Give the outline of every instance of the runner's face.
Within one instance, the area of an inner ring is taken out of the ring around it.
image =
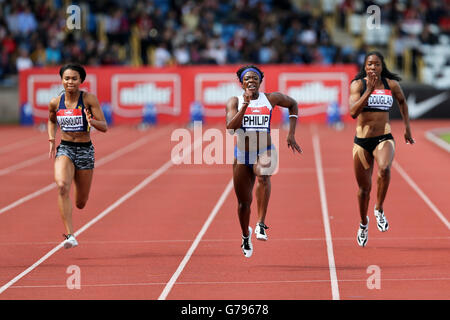
[[[244,74],[244,75],[242,83],[242,88],[249,91],[254,93],[258,92],[260,85],[260,79],[257,73],[253,71],[249,71]]]
[[[365,67],[366,74],[373,73],[379,77],[381,75],[382,69],[382,63],[380,59],[377,55],[369,55],[371,56],[367,57]]]
[[[71,92],[76,92],[78,89],[81,83],[81,78],[78,72],[72,69],[68,69],[64,71],[62,79],[62,83],[64,87],[65,90]]]

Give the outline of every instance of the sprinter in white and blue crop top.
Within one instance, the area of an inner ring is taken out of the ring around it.
[[[368,53],[359,73],[351,83],[349,107],[351,116],[357,120],[353,151],[353,166],[359,188],[357,194],[359,209],[360,224],[357,233],[357,244],[362,247],[366,246],[368,239],[368,219],[367,214],[371,188],[374,163],[377,163],[378,170],[377,175],[377,197],[374,209],[377,227],[380,231],[385,232],[390,228],[383,207],[390,180],[390,169],[395,155],[395,143],[391,131],[389,120],[389,112],[396,100],[402,116],[405,127],[404,139],[406,143],[411,144],[415,142],[411,134],[408,112],[408,108],[405,97],[399,84],[400,77],[390,72],[386,66],[383,55],[376,51]]]
[[[242,95],[231,97],[228,101],[226,107],[226,121],[227,129],[237,135],[237,144],[235,148],[235,158],[233,166],[233,176],[235,192],[238,204],[237,209],[242,235],[242,243],[241,248],[245,258],[250,258],[253,252],[253,247],[251,241],[252,229],[249,225],[253,186],[256,177],[258,181],[256,194],[258,205],[258,220],[254,231],[258,240],[268,241],[265,222],[271,187],[270,177],[278,165],[277,153],[272,143],[270,131],[272,112],[275,106],[289,108],[290,126],[286,144],[295,152],[301,153],[302,151],[295,139],[295,131],[298,114],[297,102],[289,96],[278,92],[268,93],[258,92],[264,76],[263,72],[256,66],[251,65],[240,68],[237,72],[237,77],[244,91]]]

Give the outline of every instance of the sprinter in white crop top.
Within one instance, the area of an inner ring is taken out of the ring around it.
[[[265,222],[271,187],[270,178],[278,164],[277,153],[272,143],[270,131],[272,112],[276,105],[289,109],[290,125],[287,140],[287,146],[295,152],[301,153],[302,151],[295,138],[295,131],[298,115],[298,105],[294,99],[280,92],[264,93],[258,91],[264,76],[263,72],[257,67],[253,65],[241,67],[237,72],[237,77],[244,91],[242,95],[231,97],[228,101],[226,107],[226,124],[228,129],[237,135],[237,144],[235,148],[235,158],[233,166],[233,174],[234,186],[238,204],[237,208],[242,234],[242,241],[241,248],[245,257],[249,258],[253,252],[251,238],[253,229],[249,226],[253,187],[256,177],[258,181],[256,189],[256,196],[258,204],[258,221],[255,228],[256,239],[265,241],[268,239],[266,231],[267,227]]]

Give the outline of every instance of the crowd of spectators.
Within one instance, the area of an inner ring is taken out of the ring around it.
[[[306,64],[360,63],[367,49],[364,45],[357,47],[336,43],[332,36],[333,32],[325,22],[326,18],[339,12],[334,28],[346,29],[346,17],[352,12],[363,12],[372,4],[379,5],[382,13],[381,22],[415,31],[412,36],[417,41],[436,41],[430,33],[430,25],[443,29],[448,17],[449,0],[400,0],[394,1],[380,0],[376,1],[354,0],[126,0],[81,0],[76,4],[80,7],[81,28],[72,30],[67,28],[67,20],[71,15],[66,8],[73,3],[63,0],[0,0],[0,79],[29,67],[60,65],[69,61],[77,61],[85,65],[150,65],[158,67],[168,65],[209,64],[219,65],[250,62],[256,64],[283,63]]]

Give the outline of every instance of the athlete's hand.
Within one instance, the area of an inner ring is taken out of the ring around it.
[[[304,153],[303,152],[301,148],[297,143],[295,139],[295,136],[291,134],[289,134],[287,138],[287,144],[288,148],[292,149],[292,150],[294,154],[296,150],[299,154],[300,154]]]
[[[408,144],[414,144],[415,142],[415,141],[412,137],[412,136],[411,132],[409,128],[407,128],[404,135],[405,141]]]
[[[56,144],[55,140],[51,140],[50,142],[49,140],[50,147],[49,154],[49,158],[52,159],[55,157],[56,153]]]
[[[85,111],[87,121],[90,127],[92,127],[91,120],[92,122],[93,117],[91,111],[86,108],[84,108],[84,113]]]
[[[368,78],[367,85],[367,91],[368,89],[370,93],[371,92],[375,89],[376,82],[377,84],[378,77],[375,72],[369,71],[367,74]]]
[[[244,102],[248,104],[249,104],[251,100],[253,95],[254,95],[254,92],[253,91],[248,89],[249,88],[246,88],[244,94],[243,93]]]

